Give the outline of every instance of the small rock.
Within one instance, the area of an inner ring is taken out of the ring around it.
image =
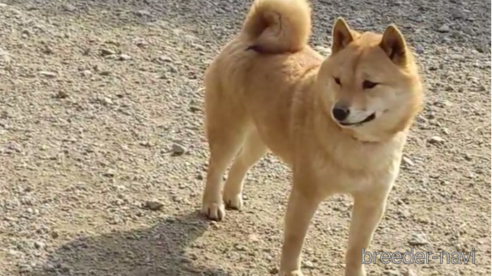
[[[194,112],[198,112],[202,110],[201,109],[199,106],[195,105],[191,105],[190,107],[190,111]]]
[[[442,26],[438,28],[438,32],[445,33],[446,33],[450,31],[450,27],[447,25],[446,24],[442,25]]]
[[[70,4],[65,4],[62,6],[63,10],[70,12],[72,12],[76,10],[76,7]]]
[[[177,155],[181,155],[185,153],[186,152],[186,148],[184,146],[177,144],[173,144],[172,146],[172,150],[173,154]]]
[[[111,72],[109,71],[103,71],[99,72],[99,75],[103,76],[107,76],[111,75]]]
[[[409,158],[405,156],[403,156],[402,160],[405,164],[409,166],[413,166],[415,165],[413,161]]]
[[[22,152],[22,148],[21,145],[15,142],[12,142],[7,145],[7,149],[11,151],[20,152],[18,153]]]
[[[22,37],[26,38],[27,37],[31,35],[31,32],[28,30],[22,30]]]
[[[9,52],[6,51],[0,48],[0,58],[5,62],[9,62],[11,61],[11,57],[9,53]]]
[[[163,205],[162,203],[154,200],[150,201],[145,202],[144,207],[149,209],[155,211],[162,209]]]
[[[141,38],[135,38],[137,39],[133,39],[135,40],[133,41],[136,46],[141,47],[147,46],[148,43],[143,39]]]
[[[163,62],[170,62],[173,60],[168,56],[166,56],[162,55],[164,56],[159,56],[158,59],[158,61]]]
[[[44,77],[51,78],[56,78],[57,76],[58,75],[54,72],[46,71],[40,71],[39,74]]]
[[[119,57],[120,61],[121,59],[122,61],[131,59],[131,56],[125,54],[121,54]]]
[[[111,55],[105,55],[104,57],[107,59],[119,59],[119,56],[115,54]]]
[[[55,97],[59,99],[64,99],[69,97],[68,93],[67,93],[64,91],[58,91],[58,92]]]
[[[37,249],[43,249],[45,247],[44,243],[37,241],[35,242],[34,243],[34,247]]]
[[[248,249],[244,246],[239,244],[237,244],[233,247],[237,250],[240,251],[245,251]]]
[[[139,11],[135,11],[135,14],[142,17],[145,16],[149,16],[151,15],[149,11],[145,10],[137,10]]]
[[[85,70],[81,72],[82,76],[86,77],[92,75],[92,72],[89,70]]]
[[[103,104],[108,105],[112,105],[114,103],[110,98],[106,97],[105,96],[102,100]]]
[[[20,274],[21,273],[28,273],[32,271],[32,267],[30,265],[26,264],[19,264],[18,266]]]
[[[424,53],[424,49],[421,45],[417,45],[416,48],[416,53],[419,54],[420,54]]]
[[[251,234],[248,236],[248,240],[253,242],[257,242],[259,241],[259,237],[255,234]]]
[[[116,55],[114,54],[116,54],[115,51],[111,50],[112,49],[103,48],[99,50],[101,51],[100,52],[102,56]]]
[[[403,273],[402,276],[418,276],[418,274],[415,270],[411,269],[409,269]]]
[[[391,269],[389,270],[387,270],[383,271],[383,275],[392,276],[401,276],[401,275],[400,271]]]
[[[138,143],[140,144],[140,145],[144,147],[149,147],[149,148],[153,146],[153,144],[149,141],[142,141]]]
[[[47,45],[43,48],[42,52],[45,54],[49,55],[54,54],[54,50],[49,46]]]
[[[429,141],[432,144],[439,144],[444,142],[444,139],[438,136],[434,136],[430,138]]]
[[[427,239],[426,234],[419,234],[413,233],[415,234],[412,234],[408,242],[411,245],[424,245],[428,244],[428,240]]]
[[[51,234],[51,236],[53,239],[57,239],[59,237],[59,233],[55,231],[54,230]]]
[[[406,218],[410,217],[410,213],[406,210],[402,209],[403,210],[400,210],[396,213],[402,218]]]
[[[114,177],[115,175],[115,171],[111,169],[107,170],[104,174],[103,172],[103,176],[108,177]]]
[[[310,269],[315,268],[315,266],[311,261],[307,260],[303,262],[303,267],[306,268]]]

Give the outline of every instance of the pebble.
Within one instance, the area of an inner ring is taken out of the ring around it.
[[[116,54],[115,51],[111,50],[112,49],[102,48],[100,51],[101,55],[104,56],[114,55]]]
[[[72,12],[76,10],[76,7],[70,4],[64,4],[62,7],[65,11]]]
[[[11,142],[7,145],[7,149],[13,151],[18,152],[22,152],[22,148],[21,145],[15,142]]]
[[[424,245],[428,244],[428,240],[427,239],[426,234],[421,234],[413,233],[408,241],[408,243],[411,245]]]
[[[56,98],[63,99],[67,98],[69,97],[68,93],[67,93],[64,91],[58,91],[56,95]]]
[[[45,246],[45,244],[41,242],[37,241],[35,242],[34,243],[34,247],[37,249],[43,249]]]
[[[404,155],[402,159],[405,164],[409,166],[413,166],[415,165],[413,161],[409,158],[405,156]]]
[[[236,250],[241,251],[247,251],[247,248],[245,246],[238,244],[237,243],[234,247]]]
[[[308,260],[307,260],[303,262],[303,267],[306,268],[310,269],[315,268],[315,267],[314,263]]]
[[[123,61],[126,60],[130,60],[131,58],[132,57],[126,54],[121,54],[119,57],[119,59]]]
[[[145,202],[144,207],[149,209],[155,211],[162,209],[163,205],[161,202],[154,200],[149,201]]]
[[[107,76],[111,75],[111,72],[109,71],[103,71],[99,72],[99,75],[103,76]]]
[[[114,103],[110,98],[106,97],[105,96],[102,100],[105,105],[112,105]]]
[[[447,25],[446,24],[442,25],[442,26],[438,28],[438,31],[442,33],[446,33],[450,31],[450,27]]]
[[[86,77],[92,75],[92,72],[89,70],[85,70],[81,72],[82,76]]]
[[[164,56],[159,56],[158,59],[158,61],[163,62],[170,62],[173,60],[168,56],[162,55]]]
[[[438,136],[434,136],[430,138],[429,141],[430,143],[435,144],[439,144],[444,142],[444,139]]]
[[[51,78],[56,78],[57,76],[58,75],[54,72],[46,71],[40,71],[39,74],[44,77]]]
[[[392,270],[385,270],[383,273],[383,275],[390,276],[401,276],[401,275],[400,271],[391,269]]]
[[[415,270],[411,269],[408,269],[408,270],[404,272],[402,276],[418,276],[418,274]]]
[[[30,265],[26,264],[20,264],[19,266],[18,264],[19,272],[22,273],[28,273],[32,271],[32,267]]]
[[[151,15],[149,11],[145,10],[137,10],[139,11],[135,11],[135,14],[139,16],[149,16]]]
[[[172,146],[172,150],[173,154],[177,155],[181,155],[185,153],[186,152],[186,148],[183,146],[179,144],[173,144]]]

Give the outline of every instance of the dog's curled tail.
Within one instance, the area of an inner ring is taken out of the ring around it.
[[[297,52],[307,45],[311,32],[311,8],[307,0],[255,0],[251,8],[242,28],[242,32],[251,44],[249,48],[261,53],[266,53],[275,54],[289,52]]]

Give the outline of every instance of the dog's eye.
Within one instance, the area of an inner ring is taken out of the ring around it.
[[[379,84],[377,83],[376,83],[369,81],[365,80],[363,83],[363,89],[369,89],[373,88],[377,85]]]
[[[341,85],[341,82],[339,78],[334,78],[335,82],[339,85]]]

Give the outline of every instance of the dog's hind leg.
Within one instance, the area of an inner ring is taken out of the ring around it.
[[[238,101],[232,97],[236,96],[220,89],[216,83],[210,82],[206,86],[205,101],[206,131],[210,154],[208,162],[208,169],[205,187],[202,200],[202,213],[212,220],[222,220],[225,215],[225,208],[222,196],[223,183],[222,179],[227,168],[231,161],[235,157],[242,145],[246,134],[250,125],[244,109]]]
[[[267,153],[268,149],[262,140],[257,130],[253,126],[248,132],[242,148],[230,169],[224,189],[224,201],[227,207],[238,210],[241,209],[243,203],[242,196],[243,182],[247,173],[255,164],[258,161]]]

